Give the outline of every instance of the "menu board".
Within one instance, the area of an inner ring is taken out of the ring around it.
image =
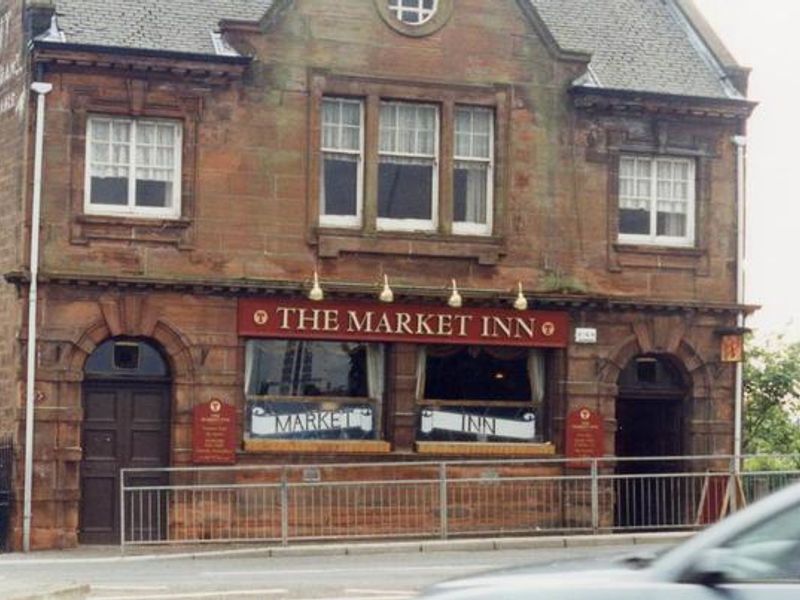
[[[192,458],[194,464],[234,464],[236,460],[235,455],[237,441],[236,412],[234,408],[218,399],[212,399],[207,402],[194,407],[193,413]]]

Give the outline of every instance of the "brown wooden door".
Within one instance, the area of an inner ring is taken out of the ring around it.
[[[664,399],[620,398],[617,402],[616,456],[622,457],[667,456],[677,456],[682,454],[682,403],[680,398]],[[620,464],[626,472],[645,472],[655,470],[668,470],[663,463],[653,462]]]
[[[170,385],[165,383],[101,382],[89,382],[84,383],[83,458],[81,465],[81,487],[80,542],[90,544],[114,544],[120,541],[119,474],[121,468],[158,468],[168,466],[170,439]],[[163,506],[142,525],[149,539],[160,539],[165,521],[161,516],[167,507]],[[163,483],[163,475],[146,473],[125,481],[129,485],[143,485]]]

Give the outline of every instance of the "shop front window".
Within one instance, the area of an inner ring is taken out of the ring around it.
[[[342,440],[381,439],[382,403],[384,387],[384,347],[380,344],[294,340],[249,340],[246,345],[245,389],[247,401],[247,431],[249,439]]]
[[[541,350],[498,347],[430,346],[420,349],[418,356],[417,398],[420,409],[417,441],[484,442],[543,442],[542,409],[545,398],[545,355]]]

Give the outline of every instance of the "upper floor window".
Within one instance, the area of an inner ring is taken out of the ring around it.
[[[86,213],[171,218],[180,217],[182,131],[180,123],[173,121],[102,117],[89,117],[87,124],[86,180],[84,208]]]
[[[455,144],[453,174],[454,180],[454,219],[453,228],[455,233],[476,234],[491,234],[491,222],[494,140],[493,129],[493,112],[487,108],[461,106],[456,108],[455,125]]]
[[[444,114],[452,115],[443,121],[440,104],[375,99],[376,119],[365,119],[365,101],[325,96],[322,100],[321,130],[320,225],[398,231],[442,232],[464,235],[491,235],[493,219],[495,116],[491,108],[477,106],[455,105]],[[374,165],[372,189],[368,186],[370,165]],[[365,215],[373,215],[375,222],[364,223]],[[441,136],[446,136],[453,142],[441,144]],[[371,132],[365,122],[377,124]]]
[[[321,145],[322,155],[321,210],[321,224],[332,226],[357,226],[361,223],[363,168],[363,106],[361,101],[355,100],[327,98],[322,103],[322,138]]]
[[[659,245],[690,246],[694,245],[695,183],[695,162],[689,159],[665,157],[648,157],[625,155],[620,158],[619,177],[619,241],[624,242]]]
[[[383,102],[380,111],[380,132],[378,202],[378,228],[387,229],[434,230],[437,223],[438,111],[436,106],[393,102]]]
[[[433,17],[437,10],[438,0],[388,0],[389,10],[396,16],[398,20],[411,25],[420,25],[426,23]]]

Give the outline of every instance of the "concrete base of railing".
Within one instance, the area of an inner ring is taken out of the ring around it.
[[[70,585],[46,586],[38,590],[34,591],[28,590],[23,592],[15,593],[11,591],[4,592],[4,597],[8,600],[83,600],[89,597],[90,589],[90,585],[83,585],[74,584]]]

